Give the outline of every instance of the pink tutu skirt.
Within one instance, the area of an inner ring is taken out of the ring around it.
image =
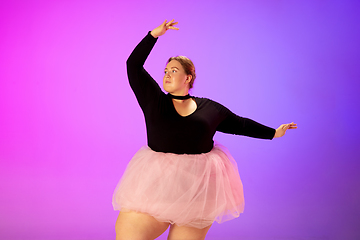
[[[115,210],[141,212],[152,216],[159,221],[184,226],[203,228],[209,226],[215,221],[219,223],[236,218],[243,212],[244,206],[243,188],[238,171],[236,163],[225,147],[215,144],[213,149],[209,153],[199,154],[179,154],[156,152],[147,147],[142,147],[134,156],[128,165],[124,174],[117,186],[113,195],[113,206]]]

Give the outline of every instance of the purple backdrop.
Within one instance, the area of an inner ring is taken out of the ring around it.
[[[146,64],[146,69],[161,83],[165,62],[169,56],[181,54],[190,57],[196,65],[198,77],[192,95],[211,98],[223,104],[239,115],[248,117],[275,128],[281,124],[295,121],[300,129],[289,131],[285,137],[271,141],[221,134],[216,134],[215,139],[227,146],[238,163],[244,186],[246,203],[245,212],[237,219],[220,225],[215,222],[209,232],[207,239],[242,239],[249,240],[272,239],[360,239],[359,223],[360,219],[359,134],[360,44],[360,1],[354,1],[195,1],[188,0],[177,2],[162,1],[37,1],[6,1],[0,11],[0,239],[115,239],[114,225],[118,213],[112,210],[111,199],[114,189],[132,155],[147,141],[142,113],[128,84],[125,68],[125,61],[132,50],[148,31],[159,25],[165,18],[179,21],[180,30],[171,32],[160,38]]]

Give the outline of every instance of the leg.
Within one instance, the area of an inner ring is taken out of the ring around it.
[[[207,233],[211,226],[211,225],[202,229],[200,229],[192,227],[178,226],[176,224],[172,224],[174,225],[171,225],[169,233],[168,240],[204,240]]]
[[[156,238],[166,231],[169,225],[169,223],[160,222],[151,216],[143,213],[131,212],[120,212],[115,225],[116,235],[116,240],[152,240]]]

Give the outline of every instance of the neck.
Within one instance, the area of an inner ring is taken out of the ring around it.
[[[168,92],[168,94],[174,99],[178,99],[182,100],[190,98],[188,97],[184,98],[184,97],[189,95],[189,89],[187,88],[183,88],[181,89],[176,90],[178,91]]]
[[[191,98],[191,96],[189,94],[185,95],[172,95],[171,93],[167,94],[172,98],[174,99],[181,100],[185,100]]]

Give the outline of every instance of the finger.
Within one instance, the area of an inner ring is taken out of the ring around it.
[[[170,26],[174,21],[174,19],[172,20],[166,24],[166,26]]]
[[[172,26],[178,24],[178,22],[173,23],[171,24]]]
[[[165,20],[161,25],[165,26],[167,21],[166,18]]]
[[[177,27],[170,27],[172,26],[168,27],[168,29],[179,30],[179,28]]]
[[[283,124],[291,127],[293,126],[297,126],[297,124],[296,124],[292,122],[292,123],[287,124]]]

